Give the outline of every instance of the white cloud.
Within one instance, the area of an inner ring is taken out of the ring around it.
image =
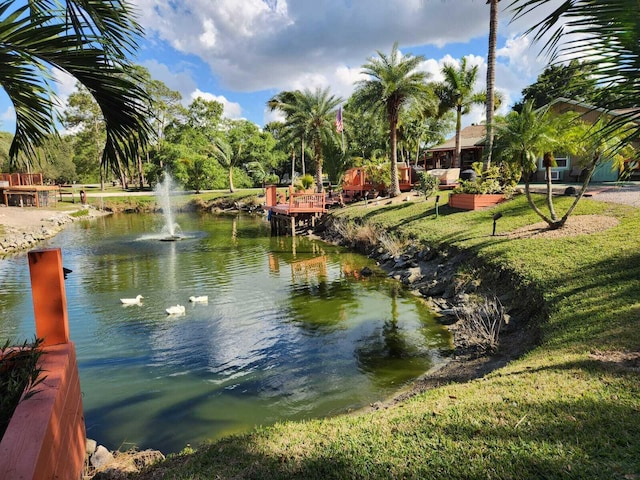
[[[222,88],[232,88],[238,91],[251,91],[286,87],[315,79],[315,85],[326,84],[327,79],[333,80],[338,69],[361,64],[378,49],[387,52],[395,40],[404,45],[444,45],[450,42],[463,42],[485,33],[488,22],[488,10],[483,1],[471,1],[463,8],[451,8],[451,3],[438,0],[317,0],[313,2],[300,2],[249,0],[222,0],[214,2],[207,0],[181,0],[161,4],[152,0],[136,0],[142,13],[140,21],[150,33],[168,42],[177,50],[199,56],[208,64],[219,79]]]
[[[13,107],[14,106],[9,106],[5,111],[0,114],[0,121],[4,123],[5,122],[14,123],[15,125],[16,118],[15,111]]]
[[[190,96],[190,100],[192,101],[197,98],[201,98],[208,101],[215,101],[221,103],[223,106],[223,117],[231,119],[240,119],[242,111],[240,104],[230,101],[223,96],[213,94],[201,91],[197,88]]]
[[[169,66],[156,60],[143,61],[143,66],[148,69],[150,74],[153,79],[161,81],[171,90],[178,91],[186,102],[197,88],[197,84],[193,79],[188,65],[179,65]]]

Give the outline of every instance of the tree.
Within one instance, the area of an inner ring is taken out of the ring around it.
[[[472,105],[483,105],[486,101],[486,93],[473,91],[477,80],[478,66],[469,67],[467,63],[467,58],[463,57],[458,68],[453,64],[445,63],[440,71],[444,77],[444,81],[436,85],[435,90],[436,94],[440,100],[440,106],[439,113],[443,114],[448,111],[454,110],[456,114],[455,152],[452,161],[451,167],[460,166],[462,116],[468,114]]]
[[[522,90],[523,99],[514,105],[513,109],[520,112],[524,103],[531,100],[534,108],[541,108],[558,98],[562,97],[594,105],[598,92],[596,79],[592,74],[593,69],[577,60],[573,60],[567,64],[549,65],[537,78],[536,82]]]
[[[383,112],[389,125],[390,151],[391,155],[390,172],[391,181],[390,190],[390,196],[398,196],[400,192],[397,164],[397,128],[401,109],[408,103],[416,102],[421,103],[427,98],[428,92],[426,81],[428,77],[428,73],[418,70],[418,66],[424,60],[424,56],[401,55],[395,42],[389,56],[377,50],[378,57],[370,57],[362,67],[362,71],[368,78],[357,82],[355,91],[352,97],[353,102],[359,109],[369,109],[376,112]]]
[[[101,161],[103,147],[106,137],[104,121],[100,107],[85,87],[78,83],[76,86],[77,90],[70,95],[67,102],[67,107],[64,112],[63,119],[63,123],[66,127],[81,133],[76,136],[77,140],[83,143],[80,147],[86,154],[88,151],[91,158],[88,163],[94,163],[99,169],[99,174],[101,190],[104,190],[105,184],[105,178],[103,166]]]
[[[486,97],[486,142],[484,166],[484,171],[490,167],[492,154],[494,136],[493,129],[493,120],[495,107],[494,104],[496,51],[498,22],[498,4],[500,0],[487,0],[486,4],[490,4],[490,23],[488,45],[486,82],[487,86]]]
[[[559,64],[569,58],[582,58],[584,66],[591,71],[601,89],[593,104],[604,109],[615,109],[625,107],[638,107],[640,102],[640,79],[637,66],[640,62],[640,25],[637,20],[640,16],[640,4],[635,0],[609,0],[605,2],[595,2],[591,0],[562,1],[540,21],[533,25],[528,33],[533,33],[535,42],[545,41],[545,50],[549,55],[552,64]],[[640,137],[640,123],[634,122],[637,118],[637,109],[630,109],[623,115],[613,116],[608,119],[606,128],[620,139],[619,147],[626,145]],[[548,0],[513,0],[510,5],[516,18],[536,13],[539,7],[548,7]],[[564,36],[568,33],[574,35],[567,42]]]
[[[567,153],[578,153],[581,144],[586,137],[584,127],[576,118],[576,114],[568,113],[557,116],[551,114],[546,107],[535,111],[532,101],[526,101],[521,112],[512,111],[505,117],[504,121],[495,125],[496,131],[495,149],[496,153],[502,161],[514,164],[521,169],[525,184],[525,193],[530,207],[553,229],[562,227],[573,210],[572,207],[561,219],[557,216],[553,202],[552,184],[550,172],[553,165],[553,151],[561,150]],[[546,170],[547,186],[547,193],[546,198],[549,215],[544,214],[534,202],[530,189],[530,183],[532,175],[537,169],[537,162],[539,158],[543,158],[543,164]]]
[[[289,138],[299,138],[308,140],[313,152],[315,168],[316,187],[318,192],[322,192],[323,145],[327,142],[337,141],[334,125],[336,113],[335,109],[343,100],[331,94],[329,88],[323,89],[318,88],[313,91],[308,90],[289,92],[284,92],[272,98],[267,104],[273,109],[278,109],[284,112],[286,117],[285,124],[289,132]]]
[[[125,0],[94,1],[74,0],[45,0],[24,2],[5,0],[0,3],[0,83],[12,102],[16,113],[16,128],[9,154],[13,162],[17,161],[19,152],[23,152],[29,157],[33,157],[36,147],[42,144],[50,133],[56,133],[55,110],[56,102],[51,92],[52,70],[59,69],[71,75],[91,93],[101,110],[106,125],[106,139],[102,157],[103,165],[113,165],[120,161],[127,161],[146,143],[149,131],[147,119],[147,97],[126,57],[137,49],[137,36],[142,33],[141,27],[135,22],[133,13]]]

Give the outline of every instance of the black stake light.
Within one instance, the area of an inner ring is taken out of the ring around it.
[[[503,214],[499,212],[497,213],[496,213],[492,216],[493,220],[493,227],[492,236],[495,236],[496,230],[496,224],[498,219],[500,219],[503,215]]]

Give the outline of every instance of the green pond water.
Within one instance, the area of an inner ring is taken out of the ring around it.
[[[441,361],[451,347],[451,335],[435,321],[428,308],[380,271],[370,259],[327,244],[301,237],[270,237],[268,224],[259,216],[176,215],[184,239],[174,242],[159,241],[163,220],[160,215],[128,214],[75,223],[42,246],[62,248],[63,264],[73,271],[65,282],[71,335],[77,350],[88,437],[112,449],[133,446],[158,449],[166,453],[282,420],[314,418],[337,414],[382,400]],[[0,341],[9,338],[21,341],[34,336],[33,308],[26,254],[0,260]],[[144,295],[141,305],[123,306],[119,299]],[[184,315],[168,316],[164,309],[179,304],[186,307]],[[208,303],[189,303],[189,296],[206,296]],[[367,265],[375,274],[365,279],[358,272]]]

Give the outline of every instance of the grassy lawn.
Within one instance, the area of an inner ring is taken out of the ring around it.
[[[390,478],[495,479],[543,478],[548,479],[640,479],[640,241],[640,209],[583,199],[574,215],[604,215],[618,218],[619,225],[599,233],[559,238],[513,238],[502,234],[539,221],[521,196],[490,210],[471,212],[456,211],[441,205],[436,219],[433,201],[362,207],[348,207],[335,213],[343,218],[374,223],[415,244],[471,250],[489,269],[509,270],[525,288],[542,292],[550,314],[543,327],[539,346],[521,358],[483,378],[464,383],[439,387],[387,408],[325,419],[282,423],[181,453],[136,478],[207,479],[211,478],[300,479]],[[491,236],[493,213],[503,213],[497,224],[497,236]],[[569,199],[558,198],[558,211],[568,206]]]

